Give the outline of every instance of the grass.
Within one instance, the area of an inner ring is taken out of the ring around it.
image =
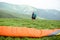
[[[38,19],[34,20],[28,19],[23,19],[13,18],[15,19],[11,18],[0,18],[0,26],[13,26],[26,27],[32,28],[43,29],[47,29],[60,28],[60,21],[58,20],[42,20]],[[0,40],[60,40],[60,36],[52,36],[48,37],[36,38],[30,38],[26,37],[22,38],[18,37],[8,37],[0,36]]]

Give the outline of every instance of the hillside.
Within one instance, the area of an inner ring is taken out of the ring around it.
[[[0,18],[31,18],[31,16],[26,14],[18,14],[15,12],[13,12],[9,10],[0,9]]]
[[[39,9],[38,12],[38,16],[42,18],[47,18],[45,19],[52,20],[50,19],[55,20],[60,20],[60,11],[52,9],[45,10],[43,9]]]
[[[37,10],[35,8],[30,6],[24,5],[15,5],[2,2],[0,2],[0,7],[1,9],[5,9],[10,11],[22,14],[30,14],[35,10]]]
[[[6,3],[1,2],[0,5],[0,18],[26,18],[30,19],[31,17],[32,12],[35,8],[29,6],[19,5],[14,5]]]
[[[9,14],[13,12],[8,11],[6,13],[6,10],[1,10],[0,8],[0,18],[13,18],[17,16],[13,16],[12,14]]]
[[[27,16],[27,18],[31,18],[31,15],[33,12],[37,14],[38,18],[42,19],[40,18],[51,20],[60,20],[60,11],[53,9],[38,9],[30,6],[24,5],[16,5],[7,3],[1,2],[0,1],[0,16],[4,16],[3,17],[4,18],[6,16],[2,15],[3,12],[4,15],[6,11],[7,13],[5,14],[9,16],[6,17],[10,16],[9,17],[11,16],[12,18],[17,17],[18,18],[22,18],[24,15],[25,19]],[[2,12],[1,14],[1,10]],[[0,17],[0,18],[1,18],[1,17]]]

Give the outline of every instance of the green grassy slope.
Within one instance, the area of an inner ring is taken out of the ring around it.
[[[11,14],[8,14],[13,12],[8,11],[4,11],[0,10],[0,18],[12,18],[16,17]]]
[[[27,18],[28,19],[29,18],[30,20],[31,15],[24,14],[20,13],[13,12],[9,10],[0,9],[0,18]]]
[[[11,18],[7,19],[9,18],[0,18],[0,26],[14,26],[27,27],[35,28],[40,29],[47,29],[60,28],[60,21],[56,20],[58,21],[54,20],[41,20],[37,19],[33,21],[34,20],[28,19],[21,19],[13,18],[15,19]],[[54,36],[48,37],[36,38],[30,38],[26,37],[22,38],[16,37],[8,37],[0,36],[0,40],[60,40],[60,36]]]

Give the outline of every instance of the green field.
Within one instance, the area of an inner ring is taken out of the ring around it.
[[[0,18],[0,26],[13,26],[26,27],[32,28],[43,29],[49,29],[60,28],[60,21],[58,20],[42,20],[38,19],[34,20],[28,19],[23,19],[13,18],[15,19],[11,18]],[[30,38],[26,37],[22,38],[18,37],[8,37],[0,36],[0,40],[60,40],[60,36],[52,36],[48,37],[36,38]]]

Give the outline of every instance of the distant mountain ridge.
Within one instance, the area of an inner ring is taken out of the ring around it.
[[[3,17],[1,18],[6,17],[13,18],[17,17],[15,18],[31,18],[31,15],[33,12],[36,13],[39,18],[47,19],[52,20],[60,20],[60,11],[52,9],[47,9],[49,10],[45,9],[38,9],[30,6],[24,5],[15,5],[7,3],[1,2],[0,3],[0,18]]]
[[[60,20],[60,11],[52,9],[47,10],[39,9],[38,12],[38,16],[43,17],[41,18],[45,18],[51,20]]]

